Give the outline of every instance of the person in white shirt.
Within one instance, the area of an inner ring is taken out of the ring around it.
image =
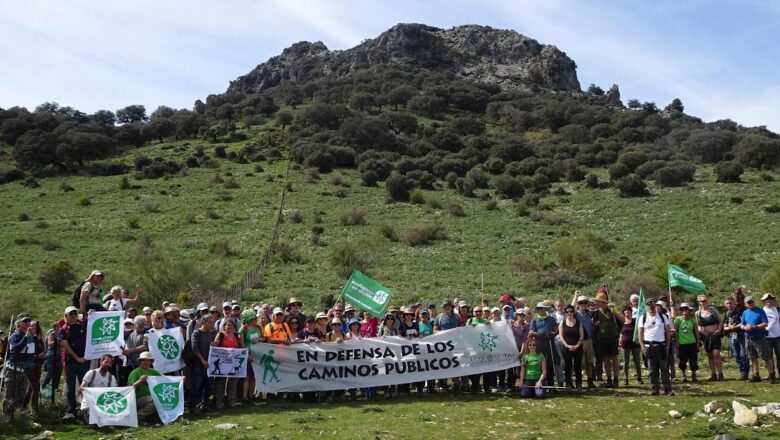
[[[117,380],[111,373],[114,361],[113,355],[105,354],[99,360],[99,367],[95,369],[91,370],[86,373],[78,390],[78,394],[81,395],[84,388],[91,388],[114,387],[118,386]],[[89,408],[86,399],[82,399],[81,405],[81,409],[85,423],[89,424]]]
[[[780,369],[780,312],[776,305],[776,297],[771,293],[765,293],[761,299],[764,305],[763,309],[767,315],[768,325],[766,329],[768,333],[766,338],[769,351],[769,358],[772,359],[773,353],[776,360],[774,363],[775,368]],[[779,370],[775,377],[780,377],[780,372]]]
[[[667,362],[668,353],[671,342],[671,321],[666,317],[658,313],[658,309],[664,309],[667,305],[662,301],[647,300],[647,314],[639,317],[637,323],[640,348],[648,360],[652,390],[651,395],[658,395],[660,386],[659,381],[659,371],[666,395],[673,395]]]
[[[135,298],[125,298],[123,295],[123,286],[113,286],[110,291],[111,299],[104,304],[105,309],[108,311],[123,311],[127,308],[128,304],[137,304],[140,300],[142,291],[139,285],[136,285]]]

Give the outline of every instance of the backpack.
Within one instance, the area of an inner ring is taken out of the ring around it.
[[[89,371],[87,374],[92,373],[92,375],[88,382],[87,387],[87,388],[91,388],[94,382],[96,375],[99,370],[99,367],[98,369],[94,369]],[[112,376],[110,372],[108,372],[109,377],[108,378],[108,387],[111,387],[111,381],[113,376]],[[84,379],[86,380],[86,376]]]
[[[81,294],[81,290],[86,281],[80,283],[75,289],[72,296],[72,306],[77,308],[80,309],[81,307],[80,302]]]
[[[193,349],[192,344],[190,340],[186,341],[181,354],[181,358],[187,366],[191,365],[195,362],[196,358]]]

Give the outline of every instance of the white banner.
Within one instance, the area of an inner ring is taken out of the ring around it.
[[[393,385],[435,379],[464,376],[507,369],[519,365],[519,355],[510,324],[502,321],[483,325],[461,327],[434,334],[421,339],[408,339],[400,337],[382,337],[351,340],[340,343],[321,343],[282,345],[260,343],[250,346],[257,392],[287,392],[320,391]]]
[[[113,356],[120,356],[125,345],[123,326],[125,311],[109,311],[107,312],[95,312],[88,317],[85,355],[84,358],[88,360],[98,359],[104,354],[110,354]]]
[[[184,414],[184,377],[158,376],[148,376],[147,381],[157,412],[163,424],[168,425]]]
[[[242,378],[246,377],[247,366],[249,353],[247,349],[236,349],[216,347],[211,346],[209,351],[208,364],[208,377],[219,377]]]
[[[131,385],[130,387],[83,388],[83,397],[86,401],[89,409],[89,424],[95,424],[101,427],[110,425],[136,427],[138,426],[137,420],[135,390]]]
[[[154,359],[154,369],[163,374],[180,370],[185,366],[181,356],[184,345],[184,340],[180,326],[171,329],[159,330],[148,334],[148,348]]]

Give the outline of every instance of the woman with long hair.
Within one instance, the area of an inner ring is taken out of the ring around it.
[[[237,391],[237,378],[216,377],[214,383],[214,391],[215,405],[218,410],[225,406],[225,393],[227,390],[227,407],[230,408],[236,403]],[[229,319],[223,321],[222,329],[217,335],[211,346],[226,348],[243,348],[243,342],[236,332],[236,329],[233,320]]]

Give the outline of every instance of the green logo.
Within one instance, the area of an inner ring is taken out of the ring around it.
[[[492,352],[496,348],[497,344],[496,345],[497,336],[490,334],[492,333],[481,332],[480,335],[481,341],[479,345],[485,351]]]
[[[281,382],[281,381],[277,373],[281,363],[273,359],[274,350],[272,349],[268,351],[268,353],[263,355],[260,361],[260,363],[263,368],[263,374],[262,383],[267,385],[267,380]],[[268,377],[270,373],[270,378]]]
[[[100,318],[94,321],[92,325],[92,335],[91,344],[96,345],[114,342],[118,338],[120,329],[119,321],[120,320],[119,316]]]
[[[160,383],[153,388],[153,391],[164,410],[174,410],[179,404],[180,395],[179,390],[179,383]]]
[[[174,360],[179,356],[180,352],[180,348],[176,338],[169,335],[161,335],[157,342],[157,347],[160,352],[166,359],[170,360]]]
[[[109,391],[101,394],[97,399],[97,403],[98,409],[110,415],[117,415],[128,409],[128,400],[121,394],[113,391]]]

